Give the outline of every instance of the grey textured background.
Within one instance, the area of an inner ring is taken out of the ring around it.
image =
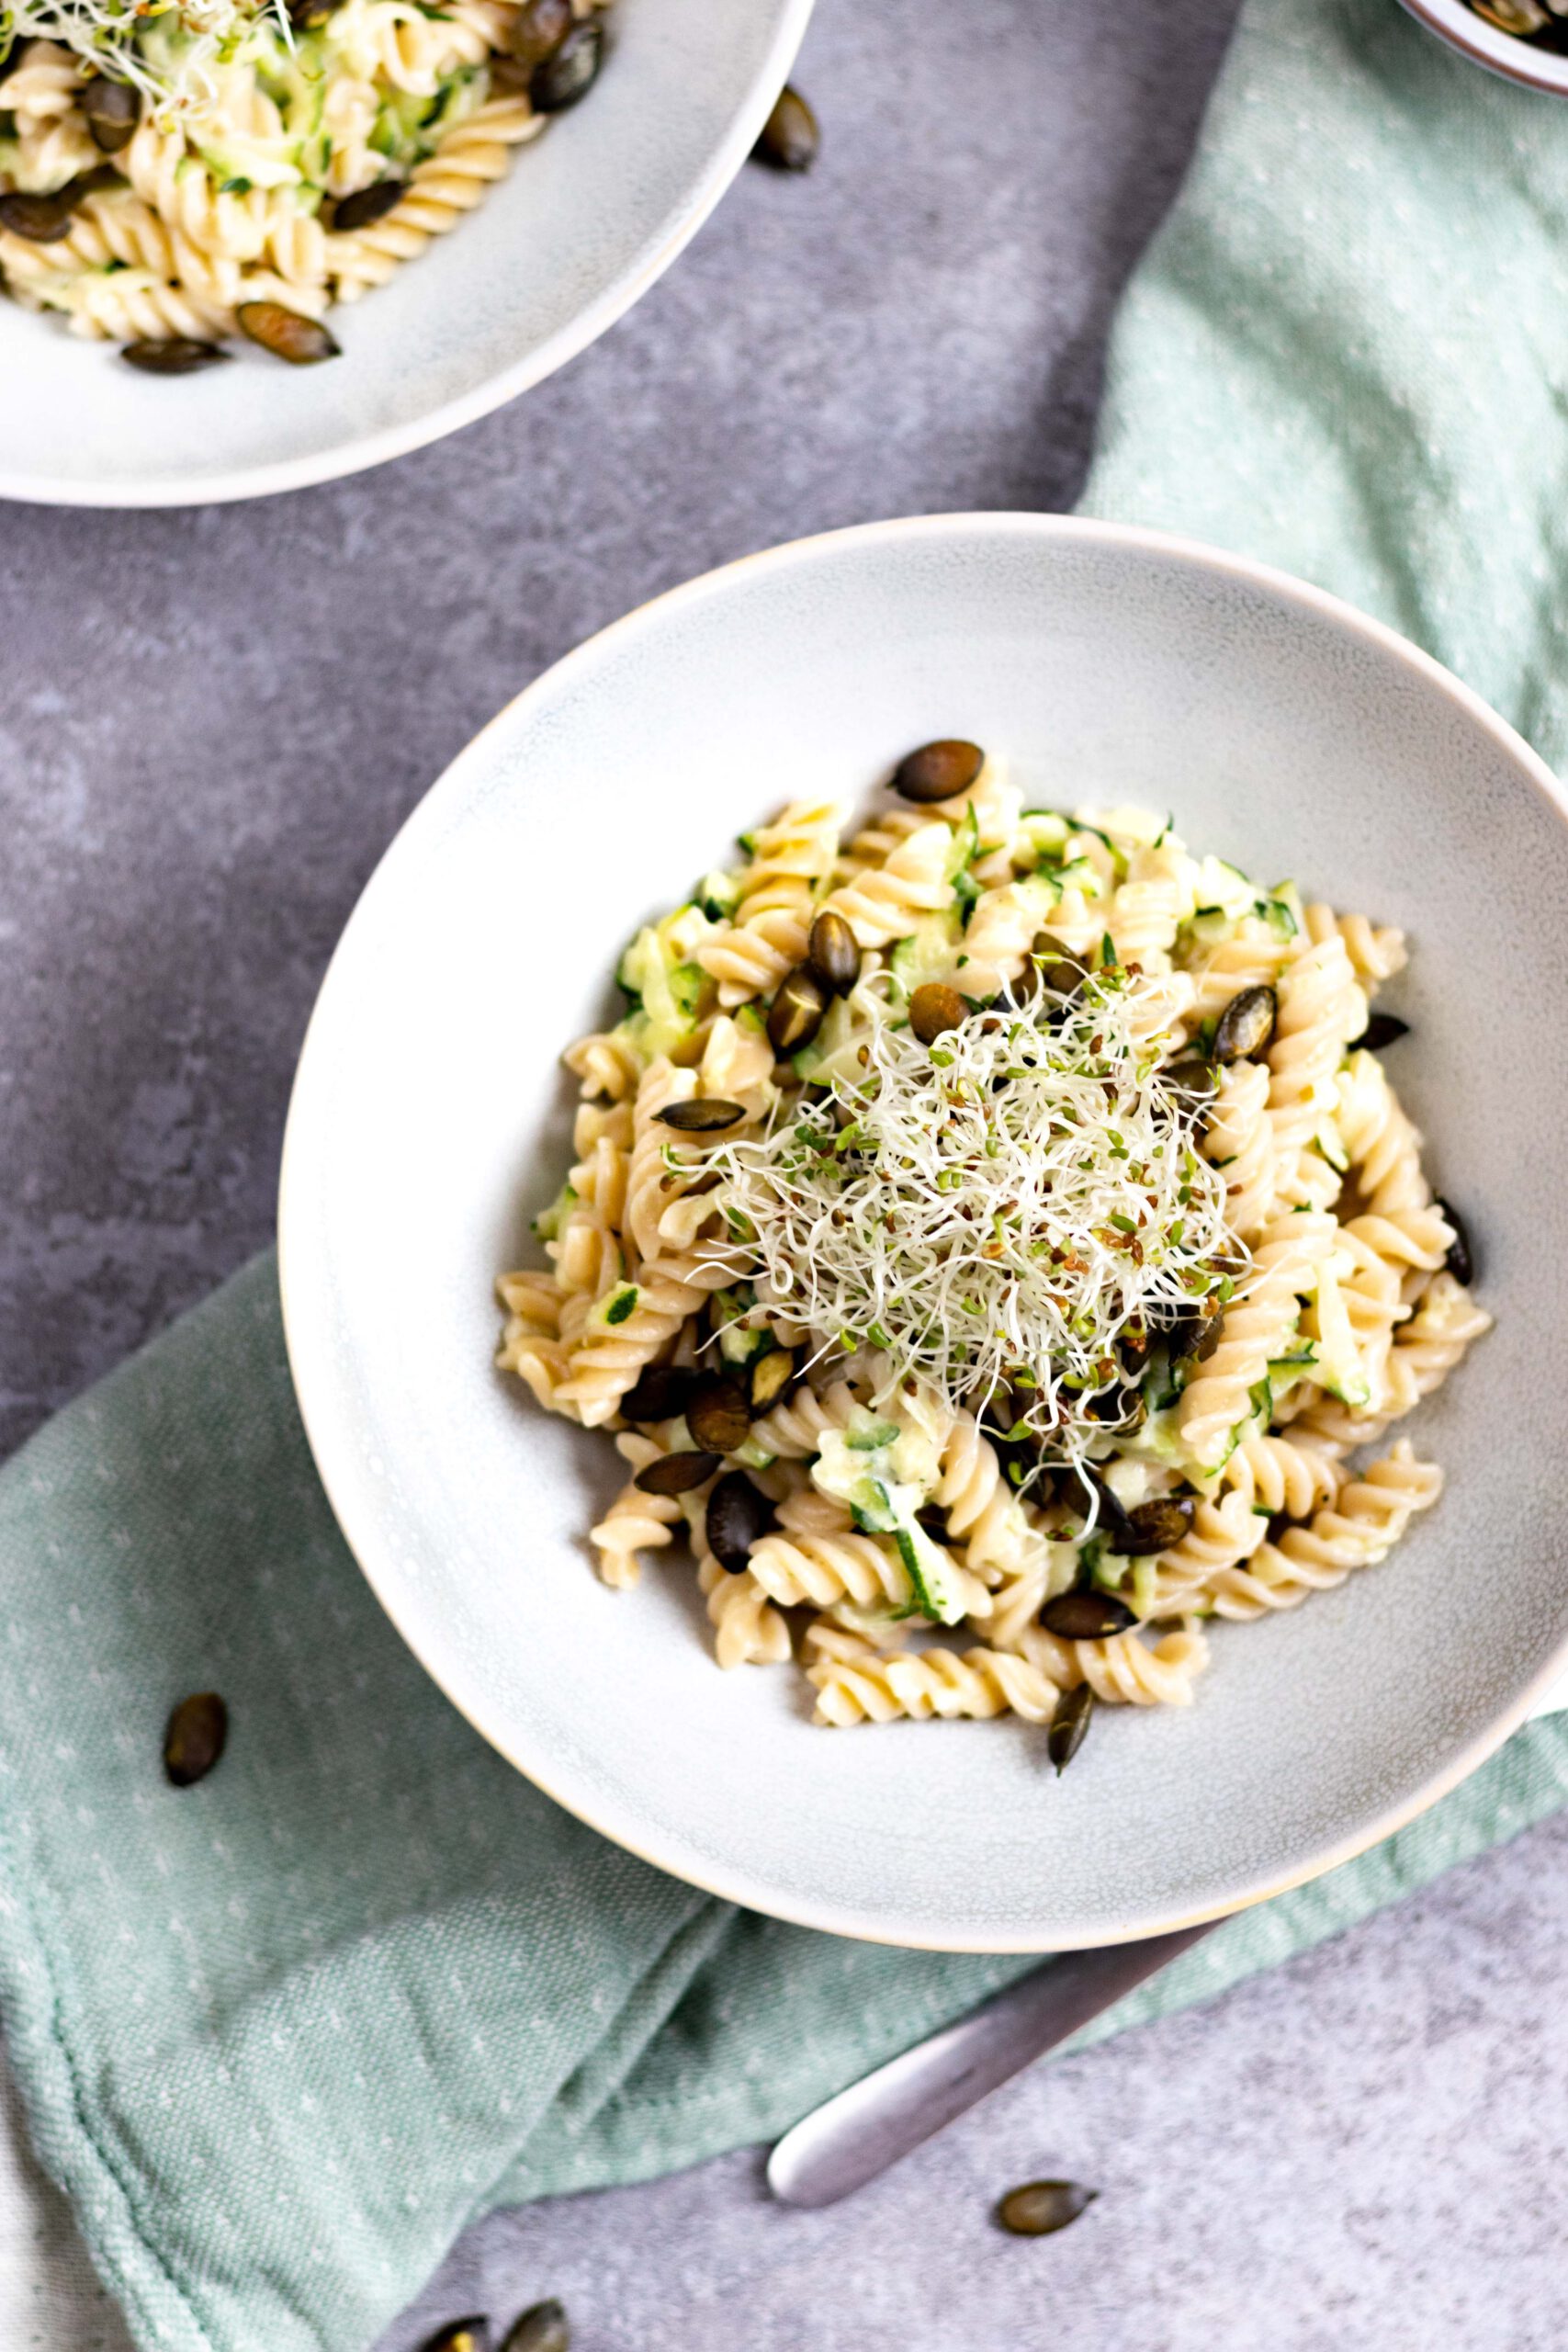
[[[268,1238],[289,1071],[321,970],[355,896],[400,819],[479,723],[577,639],[663,586],[753,547],[897,511],[1069,503],[1086,464],[1105,323],[1122,281],[1175,187],[1223,44],[1233,0],[822,0],[798,71],[826,125],[820,167],[801,184],[749,170],[691,251],[626,322],[540,391],[438,447],[343,485],[253,506],[158,517],[5,510],[0,572],[0,1443],[12,1443]],[[474,2234],[383,2352],[409,2352],[444,2314],[566,2294],[584,2352],[1015,2352],[1065,2343],[1088,2352],[1362,2346],[1523,2352],[1562,2342],[1568,2295],[1568,2027],[1561,1984],[1568,1918],[1568,1824],[1561,1820],[1442,1882],[1417,1902],[1219,2004],[1027,2079],[861,2201],[822,2217],[771,2209],[750,2154],[671,2181],[498,2217]],[[1104,2198],[1066,2238],[1006,2241],[986,2219],[994,2195],[1020,2177],[1059,2168],[1099,2184]],[[50,2352],[85,2352],[86,2315]]]

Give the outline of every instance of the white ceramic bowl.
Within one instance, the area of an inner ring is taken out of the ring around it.
[[[1495,74],[1522,85],[1553,95],[1568,95],[1568,55],[1553,52],[1498,29],[1469,6],[1466,0],[1402,0],[1408,12],[1455,50]]]
[[[481,416],[569,361],[626,311],[682,250],[744,162],[787,74],[811,10],[803,0],[617,0],[609,28],[613,49],[597,85],[581,106],[552,121],[472,215],[363,302],[333,314],[344,356],[322,367],[296,371],[238,344],[230,365],[185,379],[150,379],[123,365],[116,347],[71,339],[63,325],[0,302],[0,382],[6,389],[0,498],[93,506],[157,506],[215,503],[298,488],[355,471],[415,448]]]
[[[1153,535],[1055,517],[983,515],[882,524],[773,550],[669,594],[581,647],[526,691],[456,761],[393,843],[346,929],[308,1033],[288,1125],[280,1215],[285,1307],[292,1364],[315,1455],[346,1535],[391,1617],[452,1700],[518,1767],[585,1820],[671,1871],[792,1920],[893,1942],[1030,1951],[1133,1937],[1240,1905],[1329,1867],[1427,1805],[1495,1747],[1545,1688],[1568,1640],[1568,1492],[1560,1465],[1568,1367],[1568,1208],[1559,1052],[1568,1027],[1568,828],[1559,790],[1528,747],[1453,678],[1385,629],[1309,588],[1227,556]],[[566,1154],[570,1091],[555,1057],[615,1001],[608,975],[626,935],[724,853],[732,834],[793,792],[863,792],[908,744],[943,732],[972,736],[1004,754],[1036,801],[1127,800],[1171,808],[1190,842],[1410,928],[1416,958],[1391,999],[1415,1023],[1396,1066],[1441,1183],[1472,1220],[1497,1329],[1413,1426],[1450,1473],[1448,1494],[1386,1564],[1272,1622],[1216,1630],[1213,1667],[1190,1712],[1103,1713],[1066,1776],[1048,1772],[1040,1735],[1015,1722],[813,1729],[795,1669],[716,1670],[685,1562],[658,1559],[629,1595],[596,1583],[582,1534],[618,1483],[609,1441],[547,1417],[492,1367],[495,1272],[529,1254],[528,1213],[555,1192]]]

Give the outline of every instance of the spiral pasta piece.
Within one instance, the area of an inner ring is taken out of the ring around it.
[[[1287,1216],[1264,1229],[1254,1250],[1252,1271],[1241,1293],[1224,1312],[1219,1341],[1209,1358],[1198,1364],[1179,1404],[1180,1436],[1201,1468],[1216,1467],[1256,1409],[1252,1394],[1267,1376],[1270,1362],[1282,1355],[1299,1319],[1302,1300],[1315,1285],[1318,1269],[1333,1249],[1337,1228],[1332,1217],[1306,1213]]]
[[[939,910],[952,903],[953,893],[946,869],[953,849],[953,833],[945,824],[927,822],[898,842],[880,867],[865,869],[830,892],[824,904],[848,922],[861,949],[879,948],[913,932],[924,915]]]
[[[1442,1473],[1434,1465],[1418,1463],[1408,1441],[1401,1441],[1384,1459],[1372,1463],[1343,1487],[1334,1502],[1318,1510],[1306,1525],[1288,1527],[1277,1543],[1265,1544],[1245,1567],[1223,1570],[1212,1580],[1208,1599],[1216,1615],[1239,1621],[1299,1605],[1311,1592],[1337,1586],[1355,1570],[1382,1561],[1404,1532],[1412,1516],[1433,1506],[1441,1492]]]
[[[917,1655],[874,1656],[821,1662],[807,1670],[817,1693],[816,1721],[840,1727],[862,1723],[885,1724],[898,1718],[989,1719],[1011,1712],[1034,1724],[1049,1723],[1059,1692],[1039,1669],[1017,1655],[976,1647],[962,1654],[947,1649],[930,1649]]]
[[[590,1538],[597,1553],[600,1577],[607,1586],[627,1589],[637,1582],[642,1571],[641,1552],[670,1545],[672,1530],[683,1521],[680,1498],[648,1493],[635,1486],[635,1475],[664,1457],[665,1449],[643,1433],[626,1430],[615,1439],[616,1449],[634,1473],[634,1481],[623,1487],[602,1521],[590,1530]]]

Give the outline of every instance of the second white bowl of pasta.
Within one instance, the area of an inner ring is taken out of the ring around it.
[[[1254,1899],[1367,1845],[1481,1760],[1538,1697],[1568,1635],[1568,1520],[1550,1476],[1564,1233],[1555,1103],[1531,1079],[1568,997],[1549,911],[1568,880],[1568,832],[1552,783],[1519,740],[1435,664],[1328,598],[1213,552],[1097,524],[992,515],[873,526],[780,550],[677,591],[590,642],[527,692],[456,763],[391,849],[349,926],[312,1020],[290,1117],[281,1220],[286,1322],[306,1424],[344,1530],[383,1601],[437,1679],[486,1735],[562,1802],[655,1862],[756,1907],[836,1930],[939,1947],[1032,1951],[1137,1935]],[[1521,938],[1534,941],[1528,998],[1508,986]]]

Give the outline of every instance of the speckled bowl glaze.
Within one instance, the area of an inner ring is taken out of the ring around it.
[[[1568,96],[1568,55],[1554,53],[1499,29],[1476,14],[1464,0],[1401,0],[1408,12],[1453,49],[1494,73],[1525,86],[1557,96]]]
[[[756,1908],[833,1931],[931,1947],[1032,1951],[1131,1938],[1244,1904],[1322,1871],[1382,1836],[1470,1771],[1540,1700],[1568,1642],[1568,1493],[1560,1472],[1568,1363],[1568,1201],[1557,1041],[1568,1031],[1568,827],[1559,789],[1529,748],[1452,677],[1386,630],[1305,586],[1203,548],[1092,522],[999,514],[885,523],[780,548],[677,589],[583,645],[525,693],[457,759],[395,841],[348,925],[310,1025],[289,1118],[280,1218],[289,1354],[313,1448],[344,1530],[386,1608],[440,1685],[505,1756],[576,1814],[660,1866]],[[628,933],[677,898],[741,828],[794,792],[863,795],[910,743],[945,732],[975,737],[1006,757],[1036,802],[1139,801],[1170,808],[1190,842],[1409,928],[1416,956],[1388,1000],[1415,1023],[1397,1067],[1440,1182],[1472,1220],[1497,1329],[1411,1426],[1450,1472],[1447,1496],[1386,1564],[1269,1623],[1216,1629],[1213,1668],[1190,1712],[1101,1713],[1069,1774],[1049,1772],[1041,1736],[1014,1721],[818,1730],[794,1669],[716,1670],[688,1565],[658,1557],[631,1594],[596,1582],[583,1536],[618,1482],[608,1439],[547,1417],[493,1368],[496,1271],[531,1258],[529,1211],[554,1193],[567,1153],[571,1091],[556,1063],[563,1044],[612,1010],[611,967]]]
[[[364,469],[422,446],[479,418],[564,365],[625,312],[682,250],[744,162],[788,72],[813,0],[616,0],[609,60],[586,103],[552,121],[472,215],[362,302],[332,314],[344,356],[322,367],[295,370],[239,344],[229,365],[183,379],[150,379],[123,365],[115,346],[73,340],[63,325],[0,302],[0,382],[6,389],[0,498],[89,506],[159,506],[215,503],[295,489]]]

